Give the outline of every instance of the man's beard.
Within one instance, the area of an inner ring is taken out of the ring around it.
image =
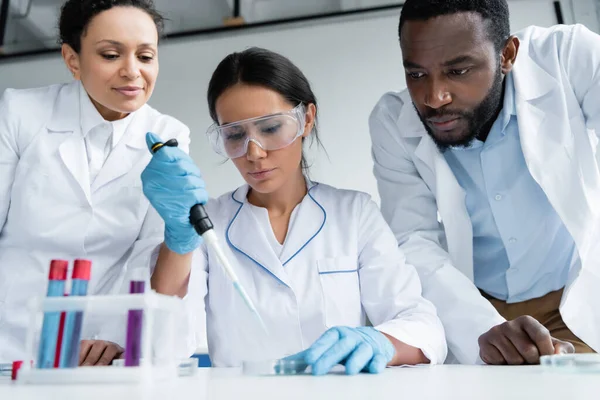
[[[442,153],[450,147],[467,147],[481,134],[483,129],[490,129],[492,124],[492,120],[498,112],[503,96],[503,77],[500,66],[498,68],[492,86],[483,101],[472,111],[456,111],[444,108],[436,109],[427,108],[426,115],[421,115],[417,109],[417,113],[427,132]],[[431,118],[439,118],[447,115],[461,117],[466,121],[467,127],[465,134],[461,137],[456,139],[435,137],[433,130],[426,121]]]

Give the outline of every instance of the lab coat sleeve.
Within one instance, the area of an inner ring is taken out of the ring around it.
[[[586,122],[587,129],[595,131],[596,137],[600,138],[600,36],[582,25],[578,24],[573,27],[571,31],[571,35],[566,45],[561,48],[561,57],[565,65],[565,69],[572,87],[580,105]],[[596,160],[600,167],[600,146],[596,146]]]
[[[380,102],[372,112],[369,122],[372,141],[372,155],[374,162],[374,171],[381,199],[381,208],[383,216],[393,231],[397,241],[409,264],[413,265],[417,271],[423,288],[423,296],[434,304],[445,329],[449,350],[458,362],[466,364],[480,363],[478,337],[494,326],[505,321],[494,308],[480,293],[473,283],[455,267],[445,247],[445,234],[437,216],[437,205],[435,197],[420,175],[405,147],[398,137],[398,127],[385,103]],[[392,107],[402,107],[402,104],[391,104]]]
[[[404,256],[398,248],[397,243],[391,230],[384,220],[374,201],[368,200],[363,207],[360,220],[359,249],[359,272],[361,292],[361,301],[369,319],[376,329],[391,336],[404,343],[420,349],[432,364],[444,363],[447,353],[444,329],[433,305],[421,296],[421,285],[418,275],[413,266],[407,264]]]
[[[14,118],[16,114],[10,110],[10,98],[9,93],[7,90],[0,98],[0,236],[6,221],[11,197],[11,191],[19,158],[19,154],[17,144],[17,132],[18,128],[17,123]]]

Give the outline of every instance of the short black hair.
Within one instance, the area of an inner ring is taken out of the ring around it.
[[[296,106],[301,103],[306,106],[312,103],[317,107],[317,100],[308,80],[299,68],[283,55],[263,48],[253,47],[240,52],[235,52],[228,55],[219,63],[210,80],[207,92],[207,98],[210,115],[214,122],[218,123],[216,104],[219,97],[228,89],[240,83],[265,87],[278,93],[286,99],[291,105]],[[312,133],[315,140],[320,145],[316,123],[317,118],[315,114],[315,125]],[[309,167],[303,154],[302,161],[302,167],[305,171]]]
[[[509,8],[506,0],[406,0],[402,8],[398,31],[399,38],[401,38],[402,27],[406,21],[426,21],[432,18],[440,16],[464,12],[471,12],[478,13],[484,20],[488,22],[488,34],[490,39],[494,44],[496,50],[500,51],[504,48],[506,41],[510,36],[510,29]]]
[[[94,17],[102,12],[118,6],[127,7],[134,7],[144,11],[154,20],[160,38],[162,34],[164,26],[164,18],[155,8],[153,0],[68,0],[62,5],[59,21],[59,44],[67,44],[75,51],[79,53],[81,49],[81,39],[91,21]]]

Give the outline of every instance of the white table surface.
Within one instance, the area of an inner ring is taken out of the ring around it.
[[[509,367],[445,365],[441,366],[409,368],[392,368],[379,375],[361,374],[357,376],[346,376],[338,373],[320,377],[306,376],[270,376],[264,377],[246,376],[238,369],[199,369],[197,375],[146,386],[105,384],[101,385],[17,385],[5,378],[0,379],[0,400],[54,399],[59,400],[126,400],[149,399],[190,400],[217,399],[221,400],[236,399],[314,399],[454,399],[459,400],[472,399],[490,400],[499,399],[557,400],[600,399],[600,374],[578,374],[544,370],[538,366],[513,366]]]

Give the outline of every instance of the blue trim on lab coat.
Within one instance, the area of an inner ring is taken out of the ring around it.
[[[353,273],[358,272],[358,269],[353,269],[355,270],[345,270],[331,271],[327,271],[319,272],[319,275],[335,274],[342,273]]]
[[[303,246],[286,261],[283,263],[283,267],[284,266],[290,261],[306,247],[321,231],[325,223],[327,218],[327,214],[325,210],[314,198],[311,194],[310,192],[313,188],[317,186],[319,184],[315,184],[315,186],[311,187],[308,191],[308,193],[307,193],[313,202],[322,210],[324,215],[324,219],[322,224],[319,229]]]
[[[232,200],[240,205],[237,211],[232,219],[229,224],[226,231],[226,239],[228,244],[235,250],[241,254],[245,256],[253,262],[258,266],[262,268],[271,275],[278,281],[285,286],[290,287],[282,281],[268,269],[249,255],[238,248],[230,241],[229,236],[229,231],[231,226],[239,214],[243,206],[243,202],[238,201],[235,197],[235,193],[240,189],[236,189],[231,195]],[[318,231],[295,253],[282,265],[284,266],[294,258],[298,254],[320,233],[322,229],[325,224],[327,218],[327,214],[325,210],[322,205],[318,203],[310,193],[311,190],[319,184],[317,183],[312,187],[308,190],[308,194],[311,199],[323,211],[324,215],[324,219],[322,224]]]

